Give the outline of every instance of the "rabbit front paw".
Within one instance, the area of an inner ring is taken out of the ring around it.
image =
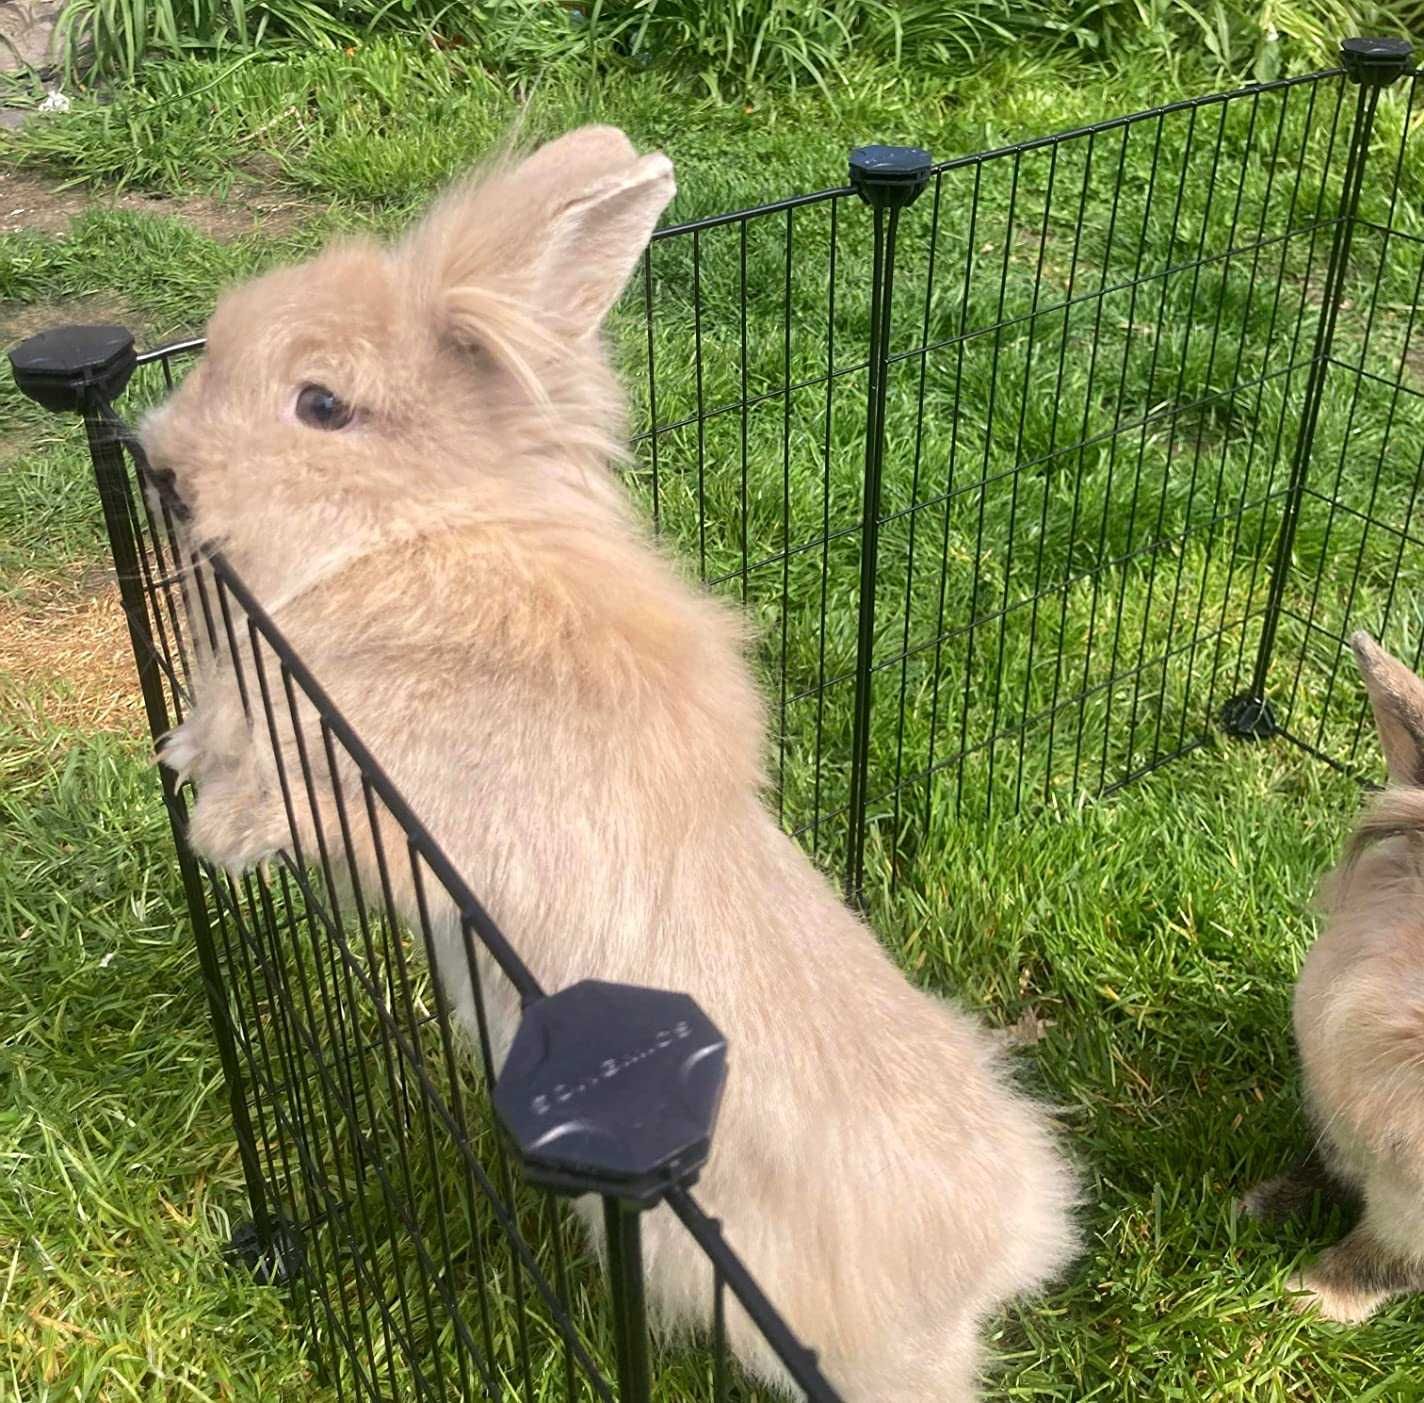
[[[282,801],[250,773],[237,768],[203,778],[189,816],[187,838],[189,846],[199,856],[234,874],[247,871],[293,847],[290,827]]]
[[[157,743],[158,758],[161,764],[173,772],[180,784],[199,777],[204,751],[195,733],[191,717],[161,737]]]

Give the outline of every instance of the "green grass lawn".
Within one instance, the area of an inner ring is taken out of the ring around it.
[[[1334,208],[1341,173],[1333,84],[1309,104],[1298,89],[952,172],[906,216],[896,297],[877,637],[868,900],[877,926],[915,979],[1042,1037],[1020,1053],[1026,1079],[1056,1103],[1088,1180],[1085,1253],[1061,1288],[994,1325],[995,1395],[1011,1399],[1424,1399],[1419,1304],[1403,1301],[1354,1331],[1302,1321],[1280,1299],[1288,1272],[1342,1225],[1321,1220],[1269,1235],[1235,1218],[1233,1194],[1290,1156],[1301,1138],[1288,1019],[1290,982],[1310,936],[1309,893],[1341,843],[1360,790],[1295,747],[1207,744],[1096,803],[1083,799],[1211,734],[1210,716],[1250,671],[1269,566],[1327,246],[1311,228]],[[244,1209],[239,1168],[156,786],[132,711],[92,720],[93,654],[18,648],[21,628],[70,637],[53,607],[105,558],[81,435],[23,403],[6,384],[0,402],[16,448],[0,461],[0,598],[5,624],[0,931],[3,935],[0,1251],[0,1398],[338,1399],[306,1362],[297,1312],[220,1261],[221,1246]],[[643,425],[657,384],[657,514],[694,569],[754,610],[786,746],[776,757],[785,818],[832,868],[841,855],[854,602],[861,463],[868,217],[849,202],[818,206],[654,247],[652,383],[637,286],[614,331]],[[0,293],[7,317],[100,296],[129,310],[148,343],[200,326],[219,287],[345,228],[390,228],[510,123],[514,99],[486,77],[414,48],[377,44],[354,55],[158,70],[145,92],[28,127],[15,150],[85,180],[124,177],[162,195],[241,199],[273,187],[301,205],[295,225],[221,240],[182,216],[97,210],[67,232],[0,235]],[[1295,734],[1340,756],[1354,747],[1360,697],[1328,633],[1388,616],[1395,648],[1418,643],[1421,566],[1396,529],[1411,521],[1423,416],[1405,391],[1421,264],[1404,243],[1362,240],[1339,327],[1272,685]],[[866,139],[914,141],[947,158],[1178,97],[1178,74],[1083,73],[1020,63],[945,82],[871,71],[832,109],[814,94],[725,105],[691,100],[650,77],[599,87],[552,72],[527,104],[532,131],[609,118],[679,163],[678,220],[842,183],[846,147]],[[1383,111],[1364,214],[1416,234],[1421,146],[1397,165],[1403,111]],[[700,1367],[682,1359],[664,1397],[691,1401]],[[642,443],[633,476],[652,503],[652,440]]]

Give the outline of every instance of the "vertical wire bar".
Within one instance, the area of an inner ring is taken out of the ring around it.
[[[656,535],[661,531],[659,467],[659,447],[660,427],[657,416],[652,252],[653,246],[650,242],[643,253],[644,311],[646,338],[650,431],[648,437],[650,445],[653,530]]]
[[[1024,474],[1024,430],[1028,422],[1028,401],[1034,391],[1034,350],[1038,344],[1038,304],[1044,290],[1044,256],[1048,251],[1048,234],[1054,209],[1054,185],[1058,178],[1058,141],[1048,147],[1048,180],[1044,195],[1044,217],[1038,243],[1038,263],[1034,270],[1034,287],[1028,308],[1028,344],[1024,349],[1024,389],[1018,401],[1018,428],[1014,438],[1014,465],[1008,510],[1008,547],[1004,554],[1004,596],[998,617],[998,666],[994,668],[994,703],[987,734],[997,737],[1005,667],[1004,654],[1008,639],[1008,617],[1023,601],[1010,602],[1014,579],[1014,529],[1018,522],[1018,499]],[[1031,630],[1024,666],[1024,704],[1018,724],[1018,755],[1014,767],[1014,805],[1011,812],[1017,813],[1024,794],[1024,742],[1028,727],[1028,697],[1034,674],[1034,634]],[[1045,540],[1040,535],[1035,553],[1035,578],[1041,577]],[[1048,518],[1048,460],[1045,460],[1041,517]],[[999,745],[991,743],[988,755],[990,793],[994,788],[994,759]],[[1032,591],[1032,613],[1037,621],[1038,584]]]
[[[277,870],[284,943],[295,955],[302,1008],[291,1020],[299,1030],[303,1014],[307,1033],[296,1035],[312,1067],[305,1084],[317,1086],[315,1096],[309,1089],[302,1094],[309,1110],[304,1118],[312,1141],[305,1170],[309,1190],[320,1195],[321,1215],[311,1215],[310,1240],[320,1243],[326,1230],[330,1230],[329,1265],[321,1274],[334,1287],[355,1379],[368,1394],[374,1394],[374,1385],[365,1375],[364,1361],[376,1366],[363,1278],[358,1267],[350,1277],[356,1299],[353,1309],[342,1267],[344,1247],[355,1260],[360,1253],[350,1228],[349,1203],[341,1135],[342,1111],[355,1122],[355,1106],[344,1103],[339,1087],[333,1092],[331,1074],[324,1064],[322,1032],[311,997],[306,969],[300,954],[299,896],[284,867]],[[279,910],[267,883],[261,884],[265,908],[276,931]],[[319,940],[309,913],[304,924],[314,948]],[[356,1355],[358,1339],[365,1345],[365,1356]],[[339,1063],[345,1060],[338,1052],[332,1060]]]
[[[778,822],[785,822],[785,779],[788,681],[787,670],[790,597],[791,523],[790,443],[791,439],[792,367],[793,221],[794,209],[788,208],[785,213],[784,259],[783,356],[784,373],[782,441],[782,571],[780,665],[780,724],[778,734],[778,781],[777,788]]]
[[[1166,629],[1162,649],[1162,662],[1151,746],[1144,763],[1149,768],[1161,760],[1161,737],[1171,677],[1171,660],[1176,650],[1174,643],[1186,561],[1193,539],[1193,516],[1201,470],[1206,414],[1204,405],[1198,409],[1191,466]],[[1259,92],[1253,94],[1238,176],[1236,196],[1221,261],[1221,283],[1217,290],[1205,377],[1206,385],[1212,385],[1219,344],[1222,316],[1233,271],[1233,263],[1250,159],[1253,151],[1260,100]],[[1129,759],[1134,753],[1142,681],[1147,673],[1145,658],[1149,621],[1145,614],[1138,675],[1134,690],[1128,745]],[[1197,618],[1189,639],[1184,669],[1182,714],[1185,719],[1196,640]],[[1201,567],[1204,582],[1210,559],[1210,545],[1216,531],[1215,509],[1219,501],[1219,483],[1210,512]],[[1213,190],[1229,108],[1223,105],[1213,169]],[[1170,465],[1182,416],[1172,414],[1166,457]],[[1249,332],[1249,323],[1244,319],[1237,341],[1238,357]],[[1186,344],[1179,380],[1179,399],[1185,378]],[[1198,277],[1195,273],[1190,307],[1195,308]],[[1169,544],[1158,528],[1159,548]],[[1250,288],[1245,311],[1249,317]]]
[[[822,471],[821,577],[820,582],[815,744],[812,817],[812,854],[819,857],[821,844],[823,760],[826,683],[826,651],[829,579],[832,430],[835,378],[835,288],[836,284],[839,199],[832,199],[830,209],[826,369]]]
[[[274,1242],[274,1221],[268,1205],[268,1192],[245,1099],[222,967],[219,961],[197,865],[184,837],[186,810],[171,770],[160,766],[159,776],[163,799],[174,835],[179,869],[230,1110],[253,1223],[263,1243]],[[155,742],[169,730],[169,715],[156,665],[147,609],[135,568],[137,549],[132,520],[125,504],[128,496],[128,463],[108,424],[116,418],[107,405],[92,400],[84,406],[84,424],[91,459],[151,736]]]
[[[1113,490],[1117,460],[1117,440],[1121,430],[1129,367],[1136,329],[1136,312],[1139,292],[1144,282],[1142,271],[1159,171],[1166,114],[1159,114],[1156,120],[1140,229],[1138,233],[1115,403],[1114,423],[1108,445],[1104,498],[1091,577],[1092,585],[1079,691],[1081,700],[1075,744],[1071,789],[1079,789],[1088,717],[1087,699],[1091,694],[1090,680],[1095,649],[1098,611],[1107,564],[1108,521],[1113,501]],[[1111,675],[1105,686],[1111,688]]]
[[[638,1211],[610,1197],[604,1197],[604,1214],[618,1362],[620,1403],[652,1403],[645,1287],[641,1243],[641,1221]]]
[[[694,339],[694,364],[696,395],[697,435],[697,512],[699,571],[699,579],[705,584],[707,577],[707,514],[705,484],[706,462],[706,422],[703,349],[701,273],[701,230],[695,228],[692,233]]]
[[[749,599],[748,538],[748,418],[749,414],[748,345],[748,282],[747,263],[748,219],[739,220],[739,238],[740,392],[739,416],[740,428],[740,509],[739,518],[742,602],[745,607]]]
[[[1344,277],[1349,258],[1370,135],[1381,89],[1361,84],[1352,129],[1338,217],[1327,268],[1323,313],[1317,329],[1294,449],[1264,618],[1251,684],[1251,696],[1262,702],[1279,626],[1291,556],[1302,503],[1308,466],[1323,393],[1324,378],[1333,341]]]
[[[368,778],[362,775],[362,786],[372,844],[387,921],[393,932],[399,932],[399,913],[376,805],[376,797]],[[421,1069],[422,1054],[403,947],[398,934],[391,944],[403,1008],[394,1004],[390,1012],[398,1022],[403,1015],[410,1037],[411,1055],[418,1073]],[[422,1256],[419,1230],[415,1227],[414,1206],[419,1200],[415,1193],[409,1154],[404,1142],[398,1142],[398,1157],[408,1206],[412,1211],[413,1234],[417,1243],[417,1256]],[[422,1265],[416,1274],[426,1320],[434,1333],[436,1319],[427,1272]],[[434,1171],[433,1128],[430,1119],[428,1100],[423,1090],[418,1097],[431,1165]],[[442,1397],[445,1387],[443,1360],[438,1349],[433,1352],[433,1369]],[[405,1054],[398,1048],[398,1058]]]
[[[1101,337],[1102,315],[1111,263],[1127,146],[1132,128],[1125,126],[1122,130],[1103,253],[1098,290],[1094,297],[1094,317],[1078,442],[1077,462],[1073,474],[1073,494],[1063,572],[1053,678],[1048,709],[1048,731],[1045,759],[1043,801],[1049,803],[1053,786],[1053,756],[1058,718],[1063,661],[1067,653],[1068,615],[1074,577],[1073,566],[1081,506],[1085,440],[1088,438]],[[1096,133],[1089,136],[1078,214],[1073,260],[1064,306],[1064,319],[1058,376],[1059,394],[1055,396],[1050,448],[1055,445],[1067,348],[1070,337],[1071,306],[1077,282],[1077,265],[1087,207],[1096,137]],[[1050,480],[1046,475],[1044,503],[1045,517],[1040,524],[1040,541],[1046,540],[1046,517]],[[1031,639],[1036,635],[1038,604],[1036,597]],[[1022,760],[1023,731],[1020,732],[1020,767]],[[1040,592],[1041,580],[1035,581],[1035,597]],[[1027,689],[1023,708],[1027,712]]]
[[[300,1162],[303,1154],[297,1134],[305,1119],[298,1090],[300,1075],[288,1046],[287,1025],[274,985],[270,961],[261,947],[260,935],[247,936],[238,921],[245,902],[236,880],[230,876],[220,879],[214,872],[212,881],[225,880],[233,923],[238,926],[237,943],[252,1009],[251,1028],[257,1032],[256,1042],[265,1068],[265,1081],[271,1097],[273,1127],[264,1126],[263,1143],[269,1169],[272,1198],[278,1198],[278,1182],[286,1186],[286,1195],[291,1203],[293,1226],[298,1221],[296,1187],[306,1178],[304,1165],[300,1174],[293,1169],[288,1150],[289,1138]],[[268,1036],[263,1033],[260,1012],[264,1002],[253,976],[253,946],[259,955],[258,966],[266,994],[265,1003],[276,1031],[277,1056],[285,1074],[279,1077],[274,1070]],[[316,1340],[318,1329],[314,1297],[320,1288],[307,1282],[305,1271],[297,1279],[302,1282],[300,1290],[309,1339]],[[277,1096],[284,1083],[295,1102],[290,1136],[282,1125],[284,1119]],[[246,893],[246,906],[256,926],[259,904],[253,893],[253,879],[250,873],[241,879]],[[274,1213],[274,1233],[259,1242],[259,1250],[277,1251],[283,1243]],[[319,1277],[324,1275],[324,1259],[318,1242],[313,1262]],[[274,1143],[281,1167],[280,1180],[272,1163]],[[255,1065],[250,1035],[245,1041],[250,1061]],[[224,939],[231,960],[231,947],[223,925]]]
[[[181,676],[191,687],[191,677],[178,612],[173,600],[177,571],[169,568],[162,542],[163,536],[149,498],[142,454],[135,451],[138,468],[137,491],[130,491],[127,473],[125,481],[125,502],[130,516],[143,592],[151,607],[147,616],[158,639],[158,646],[171,689],[178,690]],[[115,419],[115,432],[128,432],[119,430]]]
[[[1118,570],[1118,584],[1105,701],[1102,750],[1097,788],[1102,789],[1106,783],[1113,732],[1112,723],[1124,614],[1139,510],[1150,421],[1150,415],[1144,413],[1129,504],[1126,540],[1122,551],[1123,561]],[[1172,279],[1169,253],[1168,264],[1161,276],[1154,337],[1146,379],[1147,406],[1155,401],[1156,374],[1165,335],[1164,324]],[[1189,178],[1197,126],[1198,108],[1190,109],[1180,170],[1168,228],[1174,236],[1180,225],[1182,205]],[[1148,588],[1152,588],[1156,570],[1156,554],[1149,552],[1151,560]],[[1129,752],[1122,761],[1122,776],[1132,773],[1131,756]],[[1168,466],[1163,475],[1163,506],[1166,493]],[[1206,234],[1204,218],[1202,236]],[[1208,186],[1208,202],[1212,193]]]
[[[912,463],[909,529],[901,643],[901,675],[898,701],[892,835],[898,839],[901,823],[904,744],[907,703],[916,537],[919,513],[919,490],[923,453],[925,403],[933,293],[935,282],[935,260],[938,241],[942,180],[935,180],[926,268],[926,281],[921,326],[915,436]],[[899,865],[893,864],[891,874],[892,891],[898,882]],[[946,500],[944,512],[949,513],[949,504]]]
[[[866,440],[862,514],[860,586],[849,819],[850,826],[845,879],[846,898],[859,901],[863,888],[864,852],[871,713],[876,590],[884,444],[886,383],[898,208],[874,210],[873,282],[870,325],[871,355],[868,371]]]
[[[432,985],[440,1047],[448,1083],[446,1093],[457,1134],[466,1146],[472,1143],[460,1088],[461,1074],[455,1060],[455,1044],[447,997],[440,976],[431,915],[419,858],[413,846],[407,847],[419,926],[428,965],[434,975]],[[439,1238],[448,1276],[454,1280],[454,1261],[444,1195],[440,1187],[442,1175],[437,1172],[434,1198]],[[477,1270],[483,1268],[483,1253],[478,1244],[478,1230],[468,1172],[459,1175],[465,1189]],[[453,1322],[457,1327],[451,1333],[460,1355],[462,1397],[469,1397],[468,1352],[459,1322]],[[487,1388],[493,1385],[493,1356],[489,1355],[483,1363],[475,1362]],[[447,1307],[452,1315],[457,1313],[453,1301]]]
[[[253,915],[254,933],[251,944],[255,947],[266,992],[266,1004],[276,1028],[278,1054],[285,1071],[285,1084],[291,1115],[289,1129],[277,1138],[287,1192],[293,1208],[292,1221],[294,1230],[299,1222],[297,1192],[300,1185],[301,1203],[309,1209],[313,1198],[320,1196],[325,1188],[323,1170],[307,1139],[315,1133],[315,1119],[305,1106],[305,1064],[292,1033],[293,1016],[288,1005],[286,973],[282,966],[277,917],[262,875],[249,873],[242,878],[247,910]],[[313,1301],[316,1297],[333,1325],[337,1317],[321,1285],[331,1278],[318,1220],[308,1211],[305,1246],[315,1266],[315,1283],[308,1289],[303,1272],[303,1297],[312,1341],[317,1338],[317,1319]],[[223,576],[214,572],[213,583],[224,622],[229,661],[246,708],[250,694]],[[279,1103],[282,1082],[273,1075],[266,1037],[260,1039],[273,1101],[273,1112],[279,1128],[285,1118]],[[239,938],[255,1009],[258,1002],[245,938]],[[263,1246],[275,1252],[287,1247],[278,1222],[275,1236]],[[232,912],[244,909],[235,882],[228,878]],[[335,1369],[331,1379],[339,1401],[345,1396],[340,1371]],[[338,1293],[347,1335],[351,1338],[348,1309],[344,1293]],[[300,1173],[294,1173],[286,1149],[289,1138],[295,1151]],[[268,938],[267,950],[261,944],[264,930]],[[255,637],[249,620],[249,638]]]
[[[331,1200],[316,1142],[318,1117],[308,1102],[306,1062],[294,1026],[295,1020],[283,994],[288,981],[282,968],[279,922],[270,891],[261,875],[243,877],[249,909],[262,914],[256,923],[259,933],[265,928],[269,942],[267,950],[260,950],[260,967],[268,992],[268,1007],[274,1012],[280,1052],[287,1072],[286,1091],[291,1110],[291,1137],[301,1173],[287,1181],[300,1183],[304,1202],[309,1208],[314,1198],[325,1212]],[[304,1245],[315,1263],[317,1285],[312,1292],[335,1323],[336,1315],[326,1295],[336,1274],[328,1261],[318,1216],[309,1212]],[[343,1291],[337,1293],[349,1336],[349,1309]],[[339,1369],[332,1373],[338,1400],[344,1396]]]
[[[1424,446],[1415,466],[1409,496],[1399,528],[1397,547],[1389,574],[1389,585],[1379,618],[1376,635],[1381,641],[1387,637],[1416,505],[1424,482]],[[1405,375],[1421,297],[1424,292],[1424,252],[1416,249],[1415,256],[1419,261],[1408,321],[1402,343],[1391,403],[1391,419],[1399,395],[1405,384]],[[1400,169],[1404,151],[1412,136],[1411,126],[1419,83],[1419,74],[1411,76],[1407,97],[1404,101],[1404,119],[1401,124],[1400,154],[1396,162],[1396,173]],[[1348,750],[1349,762],[1355,761],[1370,711],[1368,703],[1362,698],[1357,709],[1357,720]],[[1392,195],[1389,218],[1379,236],[1382,242],[1380,255],[1382,262],[1388,255],[1390,241],[1393,237],[1394,204]],[[1376,483],[1383,470],[1389,439],[1386,429],[1374,469]],[[1346,618],[1353,609],[1353,584],[1351,599]]]
[[[408,1204],[414,1204],[414,1193],[408,1156],[402,1133],[411,1129],[407,1089],[400,1047],[392,1048],[392,1039],[383,1022],[380,1044],[392,1114],[401,1113],[402,1124],[397,1127],[396,1154],[399,1172]],[[382,900],[389,911],[391,896],[378,827],[377,801],[368,776],[360,774],[360,786],[373,852],[376,857]],[[393,1226],[388,1235],[396,1278],[400,1285],[397,1298],[408,1340],[417,1338],[406,1286],[407,1272],[399,1248],[399,1234]],[[379,967],[386,973],[388,1002],[386,1011],[393,1025],[399,1022],[399,1012],[396,1001],[389,939],[383,939],[383,953],[379,963],[373,942],[367,937],[366,954],[374,973]],[[389,1211],[397,1218],[401,1216],[395,1194],[382,1174],[381,1179],[383,1197]],[[389,927],[389,917],[378,917],[385,932]],[[425,1275],[422,1267],[417,1274],[423,1285]],[[431,1318],[427,1303],[426,1319]]]
[[[1424,443],[1421,443],[1419,456],[1416,461],[1409,498],[1399,535],[1396,553],[1389,576],[1390,584],[1382,610],[1376,636],[1383,639],[1387,633],[1402,572],[1404,554],[1409,542],[1409,530],[1424,482]],[[1367,698],[1360,698],[1357,719],[1348,754],[1348,761],[1355,762],[1364,730],[1372,715]],[[1411,670],[1418,671],[1419,659],[1417,653],[1411,664]],[[1424,277],[1424,262],[1421,262],[1421,277]],[[1420,644],[1424,647],[1424,634]],[[1416,290],[1416,301],[1420,294]]]
[[[965,247],[965,261],[958,331],[955,338],[955,367],[944,495],[945,507],[939,562],[939,586],[937,599],[932,693],[926,770],[925,827],[927,833],[932,819],[943,649],[946,631],[944,623],[949,575],[949,543],[955,503],[955,474],[959,444],[960,404],[965,352],[970,313],[979,199],[983,169],[982,163],[975,163]],[[959,814],[962,795],[963,762],[961,746],[955,813]],[[938,202],[944,177],[942,173],[936,177],[936,198]],[[969,622],[972,630],[974,599],[971,594]]]
[[[1186,386],[1187,369],[1196,319],[1195,314],[1216,192],[1228,113],[1225,103],[1218,110],[1218,130],[1213,150],[1192,274],[1173,399],[1156,517],[1149,539],[1148,556],[1150,564],[1142,622],[1139,631],[1127,742],[1124,754],[1124,774],[1135,773],[1135,742],[1151,627],[1151,612],[1161,554],[1167,543],[1164,535],[1174,455]],[[1187,550],[1193,501],[1195,496],[1199,459],[1194,457],[1184,515],[1184,535],[1178,557],[1178,581]],[[1206,379],[1208,384],[1215,355],[1226,283],[1230,271],[1229,257],[1223,272],[1223,284],[1217,296]],[[1158,723],[1165,704],[1173,635],[1169,628],[1163,648],[1162,694],[1158,699]],[[1244,165],[1237,185],[1232,227],[1227,237],[1227,250],[1231,248],[1245,183]],[[1256,109],[1254,99],[1246,145],[1248,152],[1254,127]],[[1145,426],[1138,456],[1145,455],[1147,432]],[[1169,281],[1164,278],[1164,294]]]
[[[712,1342],[713,1364],[713,1403],[727,1403],[728,1393],[727,1343],[726,1330],[725,1280],[720,1264],[713,1262],[713,1337]]]
[[[143,573],[140,561],[140,548],[130,508],[128,467],[115,426],[119,421],[106,404],[91,398],[84,406],[83,419],[89,451],[114,564],[121,601],[149,727],[155,739],[166,733],[169,724],[151,619],[142,586]]]
[[[555,1265],[555,1279],[557,1291],[572,1324],[574,1311],[563,1238],[561,1214],[557,1197],[551,1192],[545,1195],[546,1231],[551,1242]],[[578,1392],[573,1342],[568,1333],[560,1330],[564,1366],[565,1396],[569,1403],[574,1403]]]
[[[981,467],[980,490],[975,537],[975,565],[970,599],[960,731],[960,757],[968,751],[969,712],[973,693],[975,645],[981,621],[979,600],[984,556],[984,542],[994,433],[993,428],[998,389],[998,371],[1004,331],[1008,274],[1023,152],[1015,150],[1011,167],[1011,181],[1005,225],[1005,244],[999,272],[999,289],[994,327],[988,399],[985,415],[985,444]],[[993,753],[996,741],[991,730],[987,738],[989,778],[985,788],[984,815],[991,813]],[[957,791],[957,808],[962,801],[964,771],[961,759]]]

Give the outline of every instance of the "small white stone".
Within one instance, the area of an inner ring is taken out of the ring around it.
[[[38,111],[62,113],[69,111],[71,104],[68,96],[57,90],[49,92],[45,98],[38,106]]]

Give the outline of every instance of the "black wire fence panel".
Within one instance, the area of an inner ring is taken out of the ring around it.
[[[624,367],[637,395],[637,479],[662,530],[711,586],[743,600],[761,624],[763,674],[779,720],[774,760],[781,817],[829,867],[840,870],[860,824],[910,845],[935,804],[977,812],[1109,791],[1204,742],[1225,703],[1253,686],[1313,366],[1330,361],[1298,548],[1354,556],[1340,533],[1349,511],[1364,519],[1413,485],[1410,418],[1421,395],[1407,383],[1420,248],[1415,177],[1404,162],[1405,84],[1387,96],[1373,133],[1359,131],[1363,90],[1334,71],[1188,102],[936,166],[921,198],[898,215],[886,301],[884,445],[869,654],[857,651],[872,373],[871,295],[878,273],[872,215],[850,189],[661,233],[617,329]],[[1324,301],[1341,227],[1361,223],[1333,355],[1321,344]],[[1347,587],[1314,646],[1328,671],[1337,665],[1342,617],[1359,613]],[[1310,616],[1310,592],[1328,571],[1297,562],[1287,613]],[[856,753],[853,697],[861,670],[869,673],[871,719],[864,756]],[[1282,670],[1311,650],[1284,624],[1272,691],[1287,716]],[[1360,221],[1351,219],[1349,179],[1356,147],[1369,148]],[[1388,336],[1371,329],[1376,286],[1396,310]],[[1354,463],[1357,489],[1342,503],[1334,462]],[[1317,731],[1333,703],[1328,686],[1308,704]],[[1407,503],[1391,507],[1396,548]],[[1343,734],[1331,754],[1354,752]]]
[[[773,800],[782,823],[856,896],[870,860],[910,859],[933,813],[1046,807],[1113,790],[1227,732],[1287,739],[1347,769],[1356,761],[1367,712],[1344,660],[1350,631],[1364,627],[1417,668],[1424,650],[1424,526],[1415,517],[1424,458],[1424,350],[1417,315],[1424,274],[1424,178],[1409,149],[1421,98],[1404,49],[1345,45],[1345,68],[1205,98],[942,164],[905,147],[857,152],[849,186],[658,232],[610,333],[633,398],[633,453],[625,474],[667,544],[709,588],[740,600],[756,624],[760,673],[773,710]],[[191,555],[127,425],[179,375],[198,341],[145,356],[118,417],[91,366],[69,386],[86,422],[154,736],[183,721],[199,661],[225,670],[253,731],[272,737],[292,833],[281,857],[237,875],[202,867],[178,844],[253,1206],[253,1229],[235,1246],[264,1278],[287,1280],[339,1398],[647,1398],[636,1218],[610,1207],[607,1265],[552,1197],[528,1188],[488,1102],[509,1029],[544,993],[291,647],[218,553]],[[710,1261],[709,1341],[656,1354],[660,1397],[755,1397],[728,1362],[728,1313],[746,1312],[812,1400],[836,1397],[684,1185],[663,1199]],[[181,836],[188,791],[164,770],[164,795]]]
[[[154,734],[162,737],[186,718],[197,686],[207,708],[224,688],[273,756],[289,827],[277,856],[239,873],[192,861],[182,843],[191,792],[164,769],[164,791],[175,825],[252,1201],[253,1221],[233,1247],[262,1278],[287,1283],[337,1396],[355,1400],[511,1398],[588,1400],[644,1397],[637,1379],[624,1377],[626,1338],[647,1323],[624,1302],[611,1311],[600,1262],[556,1197],[524,1186],[517,1156],[490,1113],[489,1092],[521,1011],[544,993],[279,630],[219,553],[189,547],[181,529],[182,506],[153,478],[133,432],[105,405],[89,419],[96,454]],[[659,1385],[686,1399],[732,1397],[728,1315],[744,1311],[817,1401],[837,1398],[691,1194],[678,1188],[664,1204],[708,1259],[707,1341],[659,1358]],[[131,414],[174,383],[195,343],[148,356],[125,406]]]

